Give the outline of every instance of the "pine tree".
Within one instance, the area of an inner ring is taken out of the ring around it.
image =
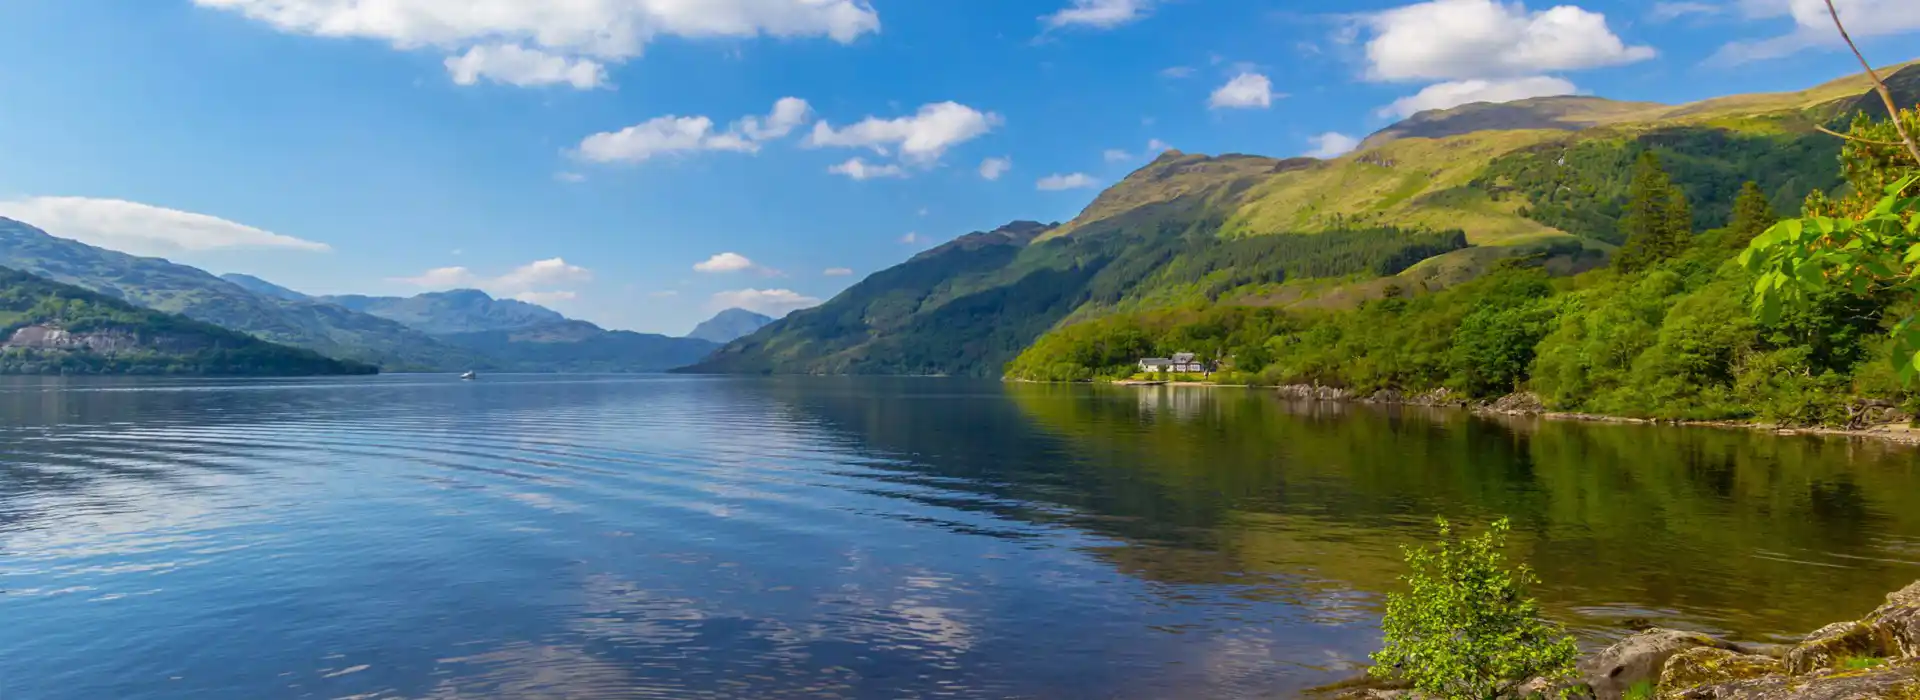
[[[1735,201],[1731,220],[1720,242],[1726,247],[1736,249],[1747,247],[1748,243],[1780,220],[1770,200],[1760,189],[1756,183],[1750,181],[1745,183]]]
[[[1646,150],[1637,160],[1622,224],[1625,241],[1615,259],[1615,267],[1625,272],[1637,271],[1684,250],[1691,236],[1691,214],[1684,193],[1673,186],[1670,178],[1661,166],[1658,155]]]
[[[1694,232],[1691,207],[1684,190],[1676,186],[1669,185],[1669,200],[1666,212],[1666,222],[1661,239],[1662,259],[1676,257],[1682,254],[1692,245]]]

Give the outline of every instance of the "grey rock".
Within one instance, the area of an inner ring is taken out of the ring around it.
[[[1633,686],[1643,683],[1657,683],[1668,660],[1683,651],[1704,647],[1744,653],[1742,648],[1701,633],[1659,628],[1654,628],[1623,639],[1578,665],[1580,673],[1599,700],[1618,700]]]

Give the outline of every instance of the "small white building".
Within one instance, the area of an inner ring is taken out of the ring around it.
[[[1139,361],[1140,371],[1146,373],[1193,373],[1202,374],[1207,373],[1211,370],[1206,364],[1198,361],[1194,353],[1183,353],[1174,353],[1173,358],[1146,358]]]

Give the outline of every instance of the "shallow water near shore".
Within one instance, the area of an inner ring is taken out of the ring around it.
[[[1063,386],[923,379],[487,376],[476,382],[406,375],[340,380],[0,379],[0,698],[633,698],[767,697],[1268,698],[1351,675],[1376,643],[1380,596],[1403,571],[1398,546],[1430,539],[1436,514],[1472,523],[1513,516],[1515,553],[1537,568],[1549,612],[1595,644],[1636,620],[1766,642],[1862,614],[1920,575],[1920,452],[1896,444],[1737,430],[1543,421],[1433,409],[1283,401],[1268,390]]]

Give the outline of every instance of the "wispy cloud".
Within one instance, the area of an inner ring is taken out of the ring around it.
[[[1036,184],[1037,189],[1044,191],[1056,191],[1089,188],[1099,185],[1098,180],[1087,174],[1078,172],[1069,174],[1054,174],[1041,179]]]
[[[330,251],[327,244],[284,235],[209,215],[116,199],[56,196],[41,196],[0,202],[0,214],[39,227],[54,235],[137,255],[162,255],[226,249],[278,249],[314,252]]]

